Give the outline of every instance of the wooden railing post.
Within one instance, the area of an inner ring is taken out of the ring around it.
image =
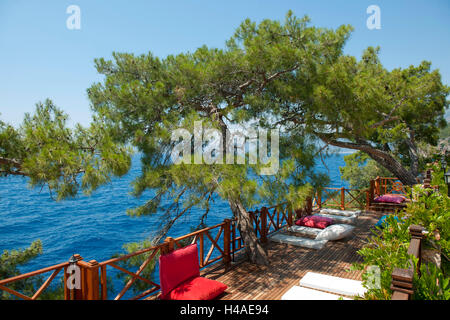
[[[341,210],[345,210],[345,189],[343,186],[340,191],[341,191],[340,194],[341,194],[340,205]]]
[[[431,188],[431,184],[429,183],[431,183],[431,179],[427,178],[424,179],[423,187],[427,189]]]
[[[420,268],[422,260],[422,241],[424,237],[423,233],[424,229],[425,228],[419,225],[411,225],[409,228],[409,232],[411,236],[411,242],[408,250],[408,254],[412,254],[416,256],[418,260],[417,270],[420,276]]]
[[[231,241],[231,220],[229,219],[225,219],[223,229],[224,227],[224,255],[223,260],[226,265],[230,264],[231,260],[231,253],[230,249]]]
[[[287,223],[290,228],[293,224],[293,211],[292,206],[289,205],[287,208],[288,214],[288,216]]]
[[[366,204],[365,209],[367,212],[370,208],[370,190],[367,190],[365,191],[366,195]]]
[[[92,260],[88,262],[82,261],[78,261],[76,265],[80,268],[81,282],[81,294],[75,300],[99,300],[99,288],[100,290],[99,281],[99,272],[98,261]]]
[[[234,253],[236,250],[236,229],[235,220],[233,220],[231,224],[231,229],[232,227],[231,233],[232,251],[232,255],[233,259],[232,259],[234,262]]]
[[[380,194],[380,177],[377,176],[377,177],[374,182],[374,191],[376,196],[379,196]]]
[[[167,254],[173,251],[174,250],[174,246],[175,242],[173,238],[171,237],[167,237],[164,241],[164,245],[161,250],[162,250],[162,254]]]
[[[394,300],[409,300],[411,295],[413,294],[413,278],[414,274],[413,270],[409,269],[405,269],[395,268],[391,276],[392,277],[391,288],[393,292],[391,299]]]
[[[85,269],[86,275],[87,291],[85,297],[87,298],[84,300],[99,300],[99,291],[100,287],[99,276],[99,270],[98,263],[96,260],[92,260],[88,262],[88,267]]]
[[[260,220],[261,226],[260,230],[261,232],[261,239],[260,237],[261,243],[266,243],[267,241],[267,232],[268,234],[267,225],[267,218],[268,210],[266,207],[262,207],[261,210]]]
[[[100,300],[107,300],[107,278],[106,269],[106,265],[102,265],[100,271],[101,269],[101,275],[100,279],[101,279],[100,283],[101,287],[101,293]]]
[[[431,169],[427,169],[426,172],[426,179],[429,179],[431,182],[432,178],[432,171]]]
[[[375,182],[375,180],[371,180],[370,182],[369,191],[368,195],[367,204],[366,204],[369,209],[372,204],[372,202],[374,198]]]

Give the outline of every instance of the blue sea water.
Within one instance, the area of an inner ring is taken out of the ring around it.
[[[26,178],[13,176],[0,179],[0,251],[24,248],[28,247],[33,240],[41,239],[44,253],[20,268],[21,272],[27,272],[66,261],[75,253],[79,254],[87,261],[92,260],[103,261],[110,258],[114,254],[123,252],[122,244],[144,240],[159,226],[159,215],[139,217],[131,217],[126,214],[126,209],[142,205],[152,195],[150,191],[138,198],[130,195],[131,183],[140,173],[140,160],[138,154],[133,158],[131,172],[120,178],[116,178],[110,183],[101,187],[90,196],[81,195],[74,199],[57,202],[53,200],[47,190],[29,189]],[[341,181],[339,167],[345,165],[342,154],[335,154],[325,160],[326,168],[319,160],[315,170],[328,173],[332,182],[331,186],[336,187],[347,186],[346,181]],[[190,215],[182,218],[172,228],[168,235],[175,237],[190,233],[190,226],[197,226],[202,210],[194,210]],[[227,203],[219,200],[215,202],[208,216],[207,225],[214,225],[231,216],[231,212]]]

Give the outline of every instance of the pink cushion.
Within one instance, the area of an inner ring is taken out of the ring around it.
[[[221,294],[227,289],[226,285],[220,282],[202,277],[196,277],[191,279],[184,282],[177,287],[166,295],[163,299],[178,300],[210,300],[215,298]]]
[[[304,226],[313,228],[317,228],[324,229],[330,225],[333,224],[333,220],[330,218],[318,216],[305,216],[295,222],[296,225],[300,226]]]
[[[176,287],[187,280],[200,276],[197,244],[192,244],[174,251],[168,254],[162,255],[159,258],[159,269],[161,292],[161,298],[163,298]]]
[[[375,198],[373,201],[379,203],[394,203],[398,204],[402,203],[407,200],[406,199],[404,196],[398,195],[388,194],[386,194]]]

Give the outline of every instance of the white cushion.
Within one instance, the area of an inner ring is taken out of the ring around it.
[[[312,237],[315,237],[324,229],[314,228],[303,226],[294,225],[290,227],[289,226],[288,231],[301,234],[305,234]]]
[[[288,235],[281,233],[273,233],[275,234],[271,235],[269,239],[274,242],[282,243],[302,247],[314,249],[318,250],[322,248],[327,242],[327,240],[318,240]]]
[[[314,214],[314,216],[318,216],[330,218],[336,223],[349,224],[355,224],[357,217],[356,215],[350,216],[341,216],[329,214]]]
[[[324,208],[320,210],[321,215],[322,214],[330,214],[342,216],[356,216],[360,214],[361,212],[361,210],[355,210],[357,211],[351,210],[342,210],[326,208]]]
[[[346,300],[350,300],[350,299],[321,291],[306,288],[304,287],[294,286],[288,290],[281,298],[281,300],[340,300],[338,299]]]
[[[334,224],[327,227],[320,232],[315,239],[316,240],[338,240],[346,237],[350,235],[355,227],[347,224]]]

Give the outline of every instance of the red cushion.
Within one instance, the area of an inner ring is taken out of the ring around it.
[[[296,225],[300,226],[304,226],[313,228],[317,228],[324,229],[330,225],[333,224],[333,220],[330,218],[318,216],[305,216],[295,222]]]
[[[169,254],[161,255],[159,258],[159,269],[161,292],[162,298],[179,285],[189,279],[200,276],[197,244],[193,244],[173,251]]]
[[[215,298],[221,294],[227,289],[226,285],[220,282],[202,277],[196,277],[182,283],[176,288],[169,293],[164,299],[175,300],[210,300]]]
[[[407,200],[406,199],[404,196],[398,195],[388,194],[386,194],[375,198],[374,201],[374,202],[381,203],[394,203],[398,204],[402,203]]]

